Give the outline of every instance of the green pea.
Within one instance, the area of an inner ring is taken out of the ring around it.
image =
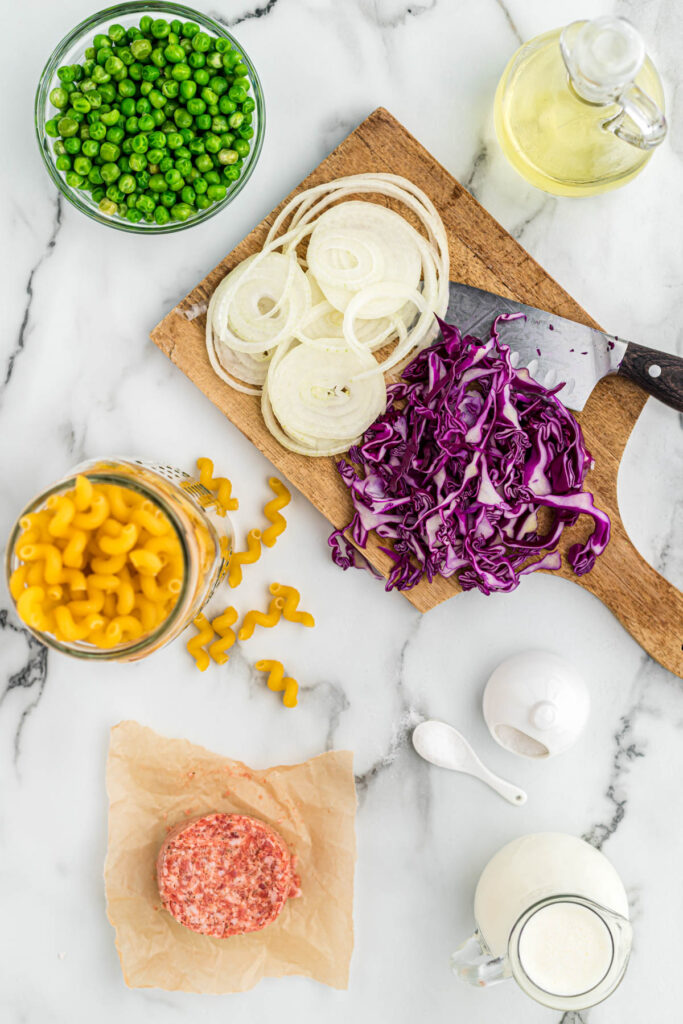
[[[153,83],[146,81],[140,82],[139,90],[141,97],[147,98],[154,88]]]
[[[91,78],[85,78],[80,84],[80,89],[82,93],[86,95],[96,90],[97,88],[97,83],[93,82]]]
[[[136,223],[140,222],[143,218],[143,214],[138,209],[134,208],[127,209],[126,217],[131,223]]]
[[[148,34],[151,32],[153,20],[149,15],[143,15],[140,21],[140,31],[143,33]]]
[[[95,203],[99,204],[106,194],[104,189],[99,187],[92,190],[92,197]]]
[[[182,146],[184,141],[181,135],[176,131],[172,131],[167,135],[166,139],[166,143],[169,149],[173,150],[177,149]]]
[[[230,99],[237,104],[243,103],[247,97],[247,93],[245,89],[240,86],[233,85],[229,90],[228,95]]]
[[[212,123],[211,127],[213,132],[219,134],[228,131],[229,125],[227,118],[220,114],[212,118]]]
[[[204,194],[200,195],[197,195],[195,202],[197,209],[202,210],[209,208],[211,205],[211,200]]]
[[[196,95],[197,86],[196,82],[192,80],[181,81],[179,89],[181,97],[186,100],[192,99]]]
[[[110,185],[106,191],[106,195],[109,199],[117,204],[117,205],[121,203],[125,200],[125,196],[123,192],[115,185]]]
[[[87,158],[92,158],[98,155],[100,149],[100,145],[96,140],[88,139],[82,143],[82,152]]]
[[[92,112],[99,109],[103,103],[102,97],[98,89],[88,92],[88,98],[91,109],[87,116],[90,121]]]
[[[211,40],[208,34],[202,31],[200,31],[193,36],[192,43],[193,49],[198,52],[205,53],[211,48]]]
[[[66,183],[71,187],[76,188],[80,188],[84,182],[84,178],[80,175],[74,171],[67,171],[65,177]]]
[[[174,160],[170,157],[166,157],[159,162],[159,170],[161,173],[165,173],[174,167]]]
[[[156,173],[150,176],[149,187],[152,191],[159,193],[166,190],[166,182],[163,174],[159,173]]]
[[[121,116],[120,111],[115,108],[101,114],[101,122],[107,126],[113,126],[118,122]]]
[[[239,110],[231,115],[228,120],[228,123],[231,128],[239,128],[244,120],[244,116]]]
[[[192,169],[192,163],[190,159],[186,158],[182,158],[175,161],[175,167],[179,172],[184,179],[191,173]]]
[[[134,115],[127,118],[125,122],[125,128],[126,132],[130,135],[135,135],[138,131],[139,119]]]
[[[150,165],[158,165],[163,158],[166,152],[166,149],[157,148],[149,149],[147,155],[148,161]]]
[[[92,107],[86,96],[80,94],[76,96],[71,97],[71,103],[74,109],[75,110],[80,113],[88,113]]]
[[[116,75],[125,70],[125,66],[119,57],[112,55],[107,58],[104,66],[107,73],[111,75]]]
[[[148,99],[152,107],[156,109],[160,109],[164,107],[166,102],[166,97],[163,92],[153,88],[149,94]]]
[[[121,101],[120,108],[122,115],[126,118],[135,115],[135,100],[131,97],[127,97]]]
[[[220,176],[217,171],[212,169],[205,172],[204,176],[208,184],[209,185],[216,184],[220,184]]]
[[[175,167],[165,173],[165,180],[169,188],[173,189],[178,188],[178,189],[182,188],[184,183],[182,179],[182,175]]]
[[[214,45],[216,51],[222,54],[226,53],[227,51],[231,49],[231,41],[224,37],[220,37],[215,40]]]
[[[100,148],[100,156],[104,162],[115,162],[119,157],[121,152],[119,146],[107,141],[102,144]]]
[[[211,68],[216,69],[222,68],[223,64],[221,53],[213,52],[207,54],[206,66]]]
[[[234,65],[232,69],[233,74],[238,78],[247,77],[248,75],[248,68],[245,64],[240,62],[240,63]]]
[[[118,208],[115,202],[114,204],[111,199],[102,199],[99,205],[99,211],[109,217],[113,217],[115,213],[117,213]]]
[[[136,62],[130,66],[128,70],[128,75],[131,80],[136,81],[141,81],[143,72],[143,65],[137,62]]]
[[[99,141],[105,138],[107,130],[106,125],[100,121],[98,121],[90,124],[90,133],[91,139]]]
[[[62,87],[57,87],[50,91],[49,97],[51,104],[58,109],[62,109],[68,106],[69,102],[69,93]]]
[[[88,158],[83,156],[79,156],[74,160],[73,169],[84,178],[88,175],[92,167],[92,161]]]
[[[112,162],[107,162],[102,165],[100,169],[103,181],[108,184],[117,180],[120,175],[120,170],[116,164]]]
[[[134,192],[136,188],[136,182],[134,176],[127,173],[122,175],[118,182],[119,189],[126,195]]]
[[[130,49],[136,61],[143,61],[150,57],[153,49],[152,44],[148,39],[137,39],[130,44]]]
[[[189,186],[185,186],[181,191],[181,198],[183,202],[193,207],[196,199],[195,190]]]
[[[145,133],[153,131],[155,127],[155,123],[153,118],[148,114],[144,114],[139,118],[138,127],[140,132],[145,132]]]
[[[254,134],[254,129],[248,125],[244,126],[244,125],[238,129],[238,134],[242,140],[247,140],[252,138]]]
[[[240,175],[240,169],[237,165],[233,165],[225,168],[223,172],[225,178],[230,181],[234,181],[238,179]]]
[[[135,59],[129,47],[122,47],[117,51],[117,55],[126,67],[130,67],[134,63]]]
[[[166,119],[166,114],[164,109],[160,108],[152,108],[151,115],[154,121],[155,127],[159,127]]]
[[[256,106],[255,100],[251,97],[248,97],[242,105],[242,110],[245,115],[252,113],[255,110]]]
[[[185,52],[180,45],[169,43],[164,49],[164,56],[169,63],[175,64],[183,61],[185,57]]]
[[[164,19],[155,19],[151,26],[151,34],[157,39],[162,39],[167,37],[171,31],[170,26]]]
[[[209,100],[202,92],[202,97],[208,102],[218,102],[219,97],[228,90],[228,84],[225,78],[219,76],[215,76],[210,79],[209,88],[216,98]]]
[[[233,164],[238,160],[239,156],[238,152],[233,149],[221,149],[217,155],[218,161],[223,165]]]
[[[187,55],[187,62],[193,70],[199,69],[204,67],[206,62],[204,55],[193,51]]]
[[[193,186],[198,196],[206,192],[208,188],[208,184],[203,176],[198,176],[194,181]]]
[[[57,120],[53,118],[46,121],[45,128],[46,134],[52,138],[56,138],[59,134]]]
[[[88,175],[88,179],[91,184],[96,186],[101,185],[103,181],[100,169],[98,166],[93,166],[90,171]]]
[[[186,159],[191,157],[191,153],[185,144],[175,150],[174,157],[176,160],[181,159]],[[182,137],[182,131],[181,134]]]
[[[193,76],[198,85],[205,86],[207,85],[210,79],[210,74],[205,68],[201,68],[196,70]]]
[[[61,117],[58,122],[58,130],[62,138],[68,138],[76,134],[79,126],[77,121],[71,117]]]
[[[129,78],[124,78],[118,84],[118,91],[120,95],[125,98],[134,97],[137,91],[137,87],[133,81]]]
[[[140,172],[146,168],[148,161],[145,154],[133,151],[129,157],[130,166],[133,171]]]
[[[99,94],[104,102],[111,105],[115,100],[117,93],[117,89],[112,83],[105,83],[100,85],[98,90]]]
[[[245,139],[240,138],[235,141],[233,145],[235,150],[240,157],[244,158],[249,154],[250,148],[249,144]]]
[[[205,143],[201,138],[197,137],[190,140],[187,147],[192,156],[200,155],[205,152]]]
[[[172,191],[168,190],[160,194],[161,203],[167,208],[171,207],[175,204],[176,200],[176,194]]]
[[[66,149],[64,143],[61,139],[57,139],[53,145],[53,151],[56,156],[66,155]]]
[[[154,82],[160,77],[161,73],[160,69],[154,65],[150,64],[145,64],[143,67],[142,77],[144,81]]]
[[[194,117],[200,115],[206,110],[206,104],[203,99],[196,97],[197,98],[192,98],[187,101],[186,110]]]
[[[127,155],[132,154],[132,141],[131,137],[126,137],[123,141],[121,145],[122,152]]]
[[[60,171],[67,171],[71,169],[72,162],[70,155],[62,155],[58,156],[55,162],[56,169]]]
[[[161,89],[163,96],[172,99],[179,95],[179,83],[172,79],[168,79],[163,82]]]
[[[189,127],[193,122],[192,116],[188,111],[181,107],[175,111],[173,117],[176,124],[179,128]]]
[[[163,48],[158,47],[154,49],[150,55],[150,59],[152,63],[156,66],[160,68],[165,67],[167,63],[166,59],[163,53]]]
[[[69,65],[60,67],[57,71],[57,77],[63,82],[68,84],[75,80],[74,66]]]
[[[229,132],[221,134],[220,138],[221,148],[232,148],[233,143],[235,139],[234,133]]]
[[[225,186],[220,184],[213,185],[210,185],[207,191],[207,197],[213,201],[219,201],[225,198],[227,190]]]
[[[110,75],[106,71],[104,67],[98,65],[93,69],[92,76],[92,80],[98,84],[104,84],[110,82]]]
[[[170,215],[165,206],[157,205],[154,211],[154,220],[159,225],[164,225],[170,221]]]
[[[184,63],[175,64],[172,70],[172,79],[179,82],[185,81],[190,79],[192,73],[190,67]]]
[[[147,170],[142,170],[136,174],[136,182],[139,188],[144,190],[148,187],[150,179],[150,175]]]
[[[221,141],[219,136],[211,132],[207,132],[203,139],[205,148],[208,153],[217,153],[221,148]]]
[[[198,170],[203,174],[212,170],[213,166],[213,161],[210,155],[204,154],[196,157],[194,163]]]

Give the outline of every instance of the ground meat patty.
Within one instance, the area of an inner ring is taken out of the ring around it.
[[[300,895],[299,880],[295,874],[293,860],[284,841],[278,833],[260,820],[244,815],[215,813],[177,827],[169,835],[162,846],[157,859],[157,875],[159,891],[163,905],[179,923],[201,934],[222,938],[260,930],[275,920],[282,910],[288,897]]]

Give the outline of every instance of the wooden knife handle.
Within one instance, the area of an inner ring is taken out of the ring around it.
[[[679,412],[683,412],[683,358],[634,343],[628,343],[624,356],[618,370],[619,374],[626,377],[638,385],[651,395]]]

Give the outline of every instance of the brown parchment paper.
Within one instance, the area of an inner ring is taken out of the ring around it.
[[[105,872],[108,917],[116,932],[116,943],[127,986],[210,993],[247,991],[265,976],[305,975],[336,988],[346,988],[353,941],[352,905],[355,858],[355,822],[356,800],[351,751],[330,751],[301,764],[256,770],[183,740],[166,738],[129,720],[112,728],[107,768],[107,789],[109,797],[109,836]],[[288,901],[279,918],[261,932],[221,940],[196,934],[177,923],[161,906],[155,882],[155,859],[168,830],[179,822],[214,811],[251,814],[277,828],[297,858],[303,896]]]

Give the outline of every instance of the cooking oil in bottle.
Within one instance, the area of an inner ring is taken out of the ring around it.
[[[608,16],[588,21],[577,21],[563,29],[553,30],[526,43],[512,57],[498,85],[494,112],[496,133],[504,153],[515,169],[535,186],[553,194],[571,196],[596,194],[626,184],[641,171],[663,139],[667,130],[661,81],[638,32],[626,19]]]

